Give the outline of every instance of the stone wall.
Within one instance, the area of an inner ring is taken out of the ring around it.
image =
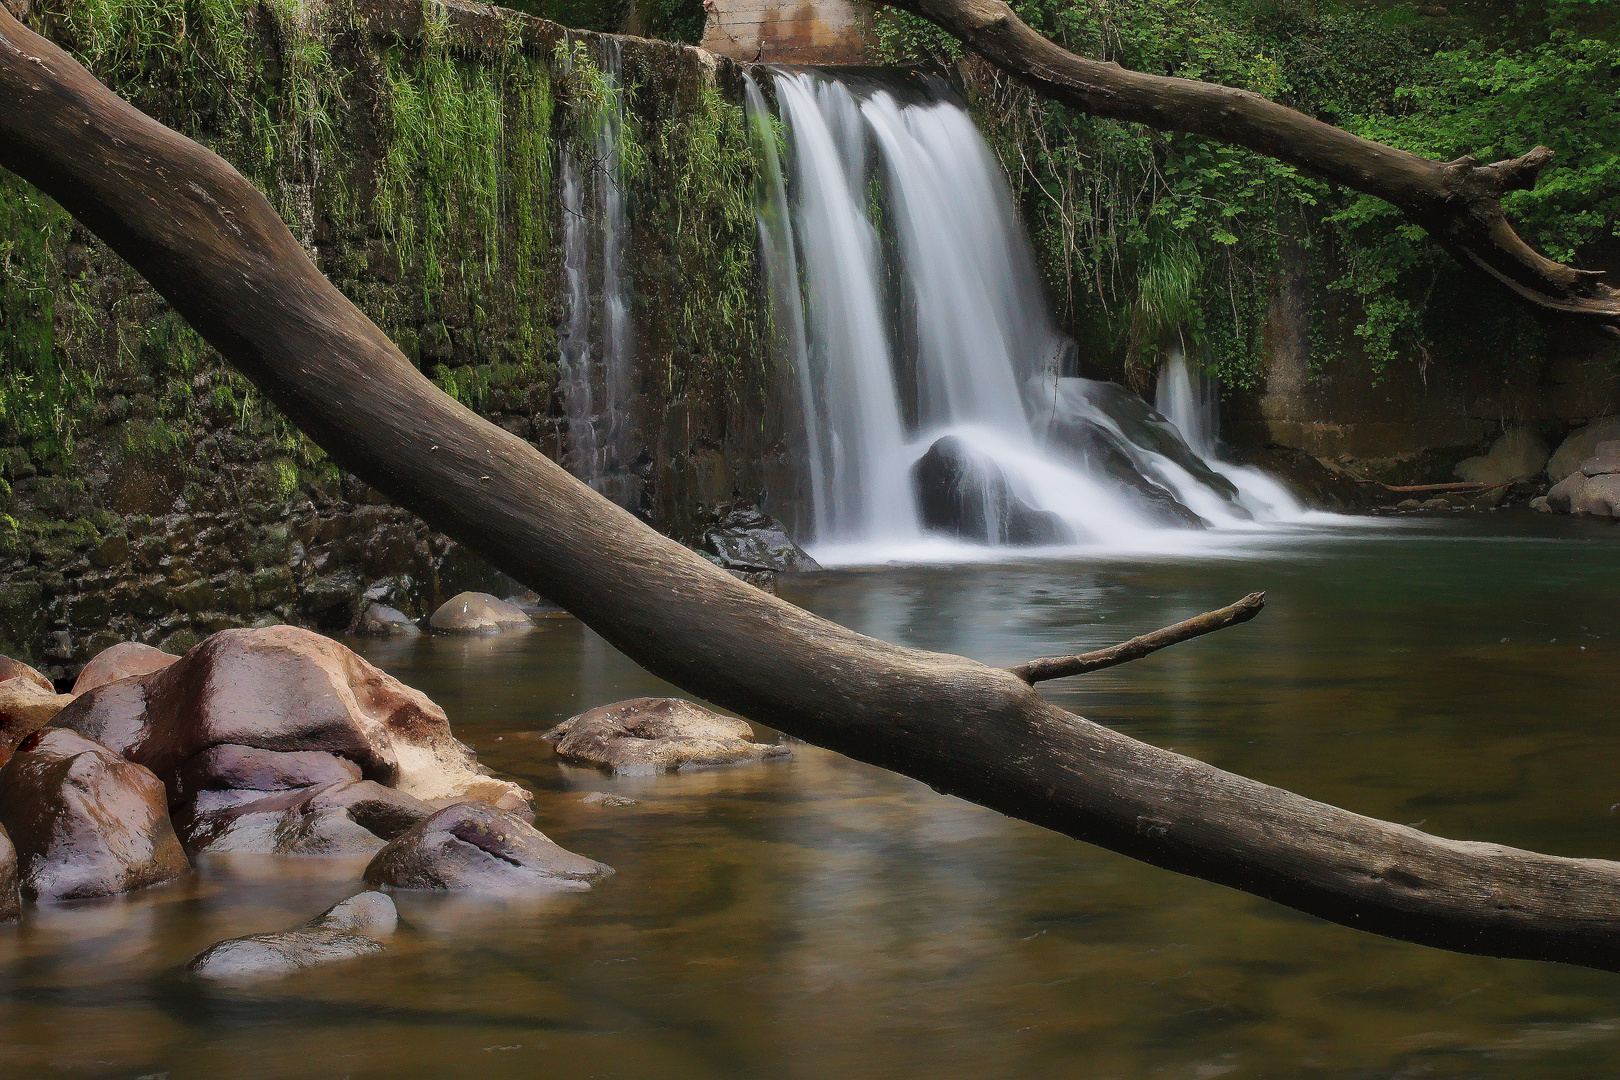
[[[611,54],[622,73],[632,299],[638,331],[633,380],[617,409],[630,434],[598,482],[615,499],[675,537],[693,538],[712,507],[740,491],[792,521],[799,495],[785,410],[795,409],[791,382],[771,367],[757,293],[752,165],[735,66],[693,47],[585,34],[481,4],[378,0],[211,4],[225,19],[207,22],[199,5],[103,5],[87,0],[5,0],[141,108],[214,149],[265,190],[317,263],[443,389],[560,461],[577,438],[557,375],[559,328],[565,317],[558,165],[564,147],[588,160],[602,110],[620,105],[603,68]],[[494,573],[336,468],[187,328],[163,300],[85,230],[17,179],[0,174],[0,607],[0,652],[41,664],[61,679],[109,641],[134,638],[175,651],[215,629],[281,620],[342,629],[367,591],[415,616],[462,588],[498,585]]]
[[[871,7],[860,0],[705,0],[707,16],[702,46],[720,56],[751,62],[806,65],[857,65],[872,62],[869,46]]]

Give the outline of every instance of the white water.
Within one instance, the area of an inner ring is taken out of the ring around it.
[[[584,163],[574,145],[565,142],[560,153],[563,188],[563,235],[566,308],[560,343],[560,377],[568,426],[568,446],[562,460],[577,477],[607,495],[609,471],[623,465],[628,454],[630,387],[635,341],[623,264],[628,230],[621,171],[622,100],[619,94],[620,47],[617,41],[604,38],[598,62],[608,91],[607,102],[595,117]]]
[[[1238,489],[1238,501],[1259,520],[1299,519],[1306,511],[1285,487],[1259,469],[1231,464],[1220,460],[1217,447],[1219,432],[1219,385],[1203,372],[1193,372],[1181,348],[1173,348],[1167,357],[1156,386],[1156,408],[1182,433],[1188,444],[1215,471],[1227,478]]]
[[[760,238],[785,358],[799,374],[814,496],[813,554],[829,564],[1005,555],[1006,522],[992,523],[979,544],[927,530],[911,486],[911,469],[940,437],[957,436],[976,462],[969,470],[998,469],[1013,497],[1060,520],[1080,547],[1140,551],[1198,545],[1196,529],[1167,529],[1138,492],[1144,488],[1191,511],[1211,529],[1237,530],[1300,516],[1301,510],[1280,486],[1252,470],[1211,462],[1214,431],[1192,451],[1140,402],[1143,417],[1110,415],[1089,400],[1100,384],[1058,377],[1061,356],[1073,346],[1056,329],[999,165],[963,108],[938,88],[898,94],[875,84],[847,84],[815,74],[783,71],[773,77],[787,153],[779,156],[763,97],[750,83],[748,100],[766,179],[759,215]],[[1108,446],[1117,473],[1101,472],[1084,452],[1060,443],[1063,429]],[[1192,404],[1182,414],[1191,422],[1208,414]],[[1116,478],[1130,472],[1134,489]]]

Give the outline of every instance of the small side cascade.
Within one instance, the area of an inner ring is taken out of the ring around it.
[[[582,155],[580,146],[564,141],[559,153],[562,184],[562,221],[566,308],[561,330],[559,379],[568,427],[563,461],[572,473],[597,490],[624,503],[626,494],[614,490],[613,475],[629,457],[631,374],[635,357],[635,341],[625,264],[628,224],[621,165],[621,141],[624,119],[620,80],[621,45],[617,40],[603,36],[597,61],[605,90],[602,107],[588,118],[588,142]]]
[[[1075,378],[1075,345],[1057,330],[1001,168],[963,107],[941,81],[916,74],[773,71],[774,117],[759,86],[747,80],[747,104],[761,159],[759,235],[782,357],[798,375],[814,504],[814,554],[825,563],[962,555],[961,541],[988,547],[1142,546],[1158,529],[1246,527],[1300,512],[1279,486],[1213,460],[1214,429],[1188,437],[1150,405],[1114,384]],[[1183,417],[1213,415],[1201,404],[1178,405]]]

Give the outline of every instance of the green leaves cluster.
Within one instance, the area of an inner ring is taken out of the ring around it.
[[[1158,339],[1179,330],[1209,347],[1212,365],[1231,383],[1256,378],[1267,298],[1274,286],[1279,240],[1308,251],[1323,309],[1348,313],[1348,327],[1318,318],[1320,356],[1351,329],[1369,371],[1425,355],[1467,319],[1534,351],[1539,330],[1533,318],[1460,268],[1387,203],[1331,187],[1261,155],[1211,142],[1082,116],[987,75],[972,79],[976,105],[1022,196],[1049,278],[1093,355],[1112,356],[1127,367],[1148,360]],[[1510,194],[1505,207],[1526,240],[1559,261],[1614,260],[1620,209],[1620,4],[1612,0],[1497,0],[1437,9],[1387,2],[1372,6],[1316,0],[1021,0],[1020,16],[1073,52],[1140,70],[1243,87],[1373,139],[1445,161],[1469,152],[1483,162],[1515,156],[1541,143],[1558,155],[1534,191]],[[887,40],[895,56],[952,55],[931,26],[891,13]],[[1456,301],[1473,291],[1487,294],[1473,309]]]

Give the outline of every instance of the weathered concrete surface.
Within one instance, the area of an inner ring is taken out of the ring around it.
[[[707,21],[701,47],[718,55],[737,60],[787,64],[824,65],[864,64],[870,61],[868,42],[872,9],[857,0],[706,0]]]

